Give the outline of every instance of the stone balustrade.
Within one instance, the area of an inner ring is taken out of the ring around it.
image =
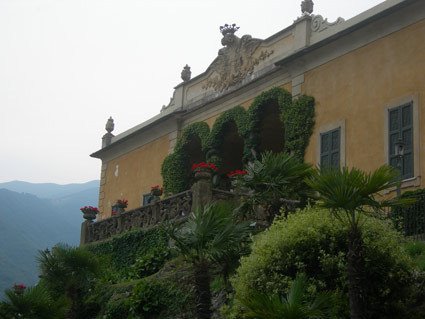
[[[82,226],[81,237],[81,244],[89,243],[106,239],[118,234],[138,228],[148,228],[165,221],[173,220],[180,220],[186,218],[192,209],[192,190],[189,190],[152,203],[120,214],[97,222],[85,221]]]

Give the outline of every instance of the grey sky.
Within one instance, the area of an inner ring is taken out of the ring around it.
[[[264,0],[260,1],[238,0],[71,0],[0,0],[0,131],[1,137],[0,182],[14,180],[63,183],[82,182],[100,178],[100,160],[90,158],[89,154],[99,149],[107,117],[112,116],[115,121],[115,134],[122,132],[157,114],[163,105],[168,103],[175,85],[181,82],[180,73],[186,63],[191,66],[193,76],[203,72],[213,60],[221,46],[219,26],[230,22],[240,26],[239,35],[249,34],[257,38],[265,38],[290,25],[300,14],[300,0]],[[348,19],[378,4],[381,0],[315,0],[314,13],[333,21],[339,16]]]

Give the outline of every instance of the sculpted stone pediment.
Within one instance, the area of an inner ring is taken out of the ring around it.
[[[264,40],[252,38],[250,35],[245,35],[240,38],[233,34],[240,28],[235,25],[226,25],[219,28],[223,35],[221,42],[224,47],[219,50],[217,58],[212,63],[207,70],[208,77],[202,87],[205,90],[212,88],[217,92],[221,92],[239,83],[254,71],[255,66],[273,54],[273,50],[268,50],[262,46]]]

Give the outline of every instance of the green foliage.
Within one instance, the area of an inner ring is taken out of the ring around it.
[[[63,245],[56,245],[50,252],[48,249],[39,252],[38,260],[42,281],[48,289],[58,295],[61,295],[63,292],[71,294],[87,287],[92,279],[99,275],[100,271],[100,266],[97,259],[92,253],[85,249],[80,247],[70,247]]]
[[[248,239],[250,232],[250,227],[247,222],[237,223],[234,214],[234,206],[226,202],[219,202],[205,207],[191,214],[182,227],[171,227],[167,230],[169,235],[174,241],[176,247],[182,255],[194,263],[207,261],[216,262],[220,262],[228,255],[232,254],[236,251],[240,251]]]
[[[88,249],[97,255],[106,257],[110,262],[114,272],[122,279],[129,278],[132,273],[132,267],[136,262],[138,258],[142,258],[144,255],[152,253],[153,250],[164,248],[168,246],[168,240],[167,236],[163,230],[157,227],[146,230],[137,230],[125,233],[119,236],[116,236],[106,241],[87,245]]]
[[[291,103],[285,103],[286,107],[282,112],[282,116],[285,129],[285,151],[290,154],[292,154],[301,160],[304,160],[304,155],[314,128],[315,120],[314,98],[313,97],[302,95]],[[286,97],[285,101],[287,101]]]
[[[247,113],[244,108],[240,106],[237,106],[233,108],[222,113],[217,119],[214,124],[209,137],[210,145],[213,152],[212,153],[217,157],[213,158],[208,158],[213,162],[220,167],[222,163],[219,151],[223,142],[224,136],[227,131],[226,129],[230,122],[234,122],[237,128],[239,135],[243,138],[246,134],[248,130],[248,124]]]
[[[415,200],[415,202],[408,205],[399,206],[394,208],[392,212],[391,216],[394,222],[395,226],[398,230],[403,232],[406,236],[410,236],[425,233],[425,189],[416,189],[418,190],[404,192],[400,197],[403,200]]]
[[[359,216],[356,212],[364,212],[377,211],[384,206],[388,206],[392,202],[377,200],[378,193],[395,185],[395,181],[398,174],[392,167],[384,165],[371,173],[366,173],[356,168],[349,169],[345,167],[341,169],[323,169],[307,180],[307,184],[319,193],[320,205],[331,210],[339,219],[344,220],[349,224],[353,226],[358,224]]]
[[[182,315],[186,310],[187,306],[191,303],[189,294],[180,287],[174,282],[167,280],[154,279],[150,278],[149,279],[145,279],[135,286],[129,301],[131,312],[137,318],[170,318],[183,317]]]
[[[245,147],[244,158],[246,161],[253,160],[251,149],[252,149],[258,152],[258,147],[260,131],[260,124],[265,112],[265,106],[271,103],[277,103],[280,111],[281,115],[289,108],[292,103],[292,98],[291,94],[287,91],[280,88],[275,87],[267,91],[263,92],[255,98],[248,110],[248,129],[249,133],[245,142]],[[282,145],[285,145],[286,141],[282,141]],[[282,124],[284,123],[283,116],[282,117]],[[286,129],[283,126],[282,129]]]
[[[180,137],[177,142],[173,153],[166,157],[162,165],[161,172],[163,179],[163,185],[166,193],[178,193],[187,190],[190,186],[190,178],[191,176],[189,159],[185,151],[185,147],[193,137],[199,137],[201,143],[201,147],[204,157],[209,147],[209,139],[208,139],[210,131],[208,125],[203,122],[196,122],[184,128]]]
[[[334,310],[335,303],[333,294],[327,293],[320,293],[310,300],[306,299],[307,280],[306,276],[302,274],[297,276],[292,283],[288,293],[285,297],[280,297],[276,295],[271,295],[257,293],[253,293],[249,299],[241,301],[246,309],[244,315],[246,318],[261,319],[327,319],[335,317]]]
[[[237,188],[243,189],[250,194],[242,199],[249,203],[248,207],[254,207],[257,205],[262,205],[268,209],[272,217],[278,213],[279,209],[282,205],[282,199],[304,199],[308,193],[309,189],[304,181],[308,177],[313,173],[311,165],[301,162],[296,158],[284,153],[277,153],[267,152],[262,154],[261,159],[248,164],[246,168],[247,174],[240,176],[236,182]]]
[[[53,298],[51,294],[44,285],[39,285],[27,288],[22,293],[18,293],[12,289],[5,290],[5,294],[6,298],[5,301],[0,302],[0,317],[4,319],[26,318],[37,319],[53,319],[64,318],[66,310],[66,301],[62,298]]]
[[[304,154],[314,127],[314,98],[307,96],[301,96],[293,101],[290,93],[281,88],[275,87],[258,95],[247,112],[242,106],[237,106],[221,114],[215,122],[210,133],[207,124],[202,122],[194,123],[184,129],[176,145],[174,152],[165,159],[162,166],[162,174],[166,193],[178,193],[190,188],[190,160],[184,151],[184,147],[193,136],[197,136],[201,139],[202,149],[208,160],[214,163],[220,167],[222,163],[222,156],[220,150],[227,127],[231,121],[235,123],[239,134],[244,140],[244,152],[243,157],[244,163],[253,160],[252,150],[258,151],[260,124],[265,112],[265,106],[271,103],[277,103],[279,108],[285,134],[285,140],[281,142],[284,146],[284,151],[295,156],[300,160],[304,160]]]
[[[403,245],[405,250],[407,253],[412,259],[420,271],[425,272],[425,242],[419,241],[408,241]]]
[[[136,278],[142,278],[150,275],[155,273],[160,270],[166,261],[170,258],[171,254],[169,248],[165,246],[156,246],[144,254],[138,257],[135,262],[132,266],[132,271]]]
[[[305,273],[309,279],[307,291],[313,293],[320,291],[333,291],[339,293],[347,293],[347,263],[346,259],[347,245],[347,229],[325,209],[310,208],[291,215],[285,220],[277,220],[267,231],[257,235],[254,241],[251,255],[242,258],[240,267],[237,272],[237,276],[232,280],[238,300],[249,299],[253,292],[268,293],[280,295],[287,293],[290,283],[297,273]],[[401,239],[399,234],[391,228],[389,224],[380,220],[366,217],[363,220],[362,237],[364,244],[365,276],[368,280],[367,295],[369,313],[367,318],[403,318],[406,310],[407,301],[410,297],[412,285],[412,273],[411,262],[399,243]],[[348,309],[347,299],[342,305],[342,313]]]

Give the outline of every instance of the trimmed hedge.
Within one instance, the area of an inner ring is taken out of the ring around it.
[[[346,263],[347,241],[347,229],[331,216],[327,210],[315,208],[310,208],[289,216],[287,220],[278,220],[266,231],[258,235],[254,241],[251,255],[242,258],[241,265],[232,281],[236,294],[236,298],[247,299],[253,291],[257,291],[270,294],[284,295],[288,290],[290,283],[298,273],[305,273],[309,279],[309,292],[330,290],[336,292],[343,297],[340,311],[342,316],[346,317],[348,308]],[[407,306],[413,292],[413,269],[411,261],[400,244],[402,237],[386,222],[364,216],[362,227],[364,244],[366,277],[368,281],[368,287],[366,299],[368,303],[368,318],[406,318]]]

